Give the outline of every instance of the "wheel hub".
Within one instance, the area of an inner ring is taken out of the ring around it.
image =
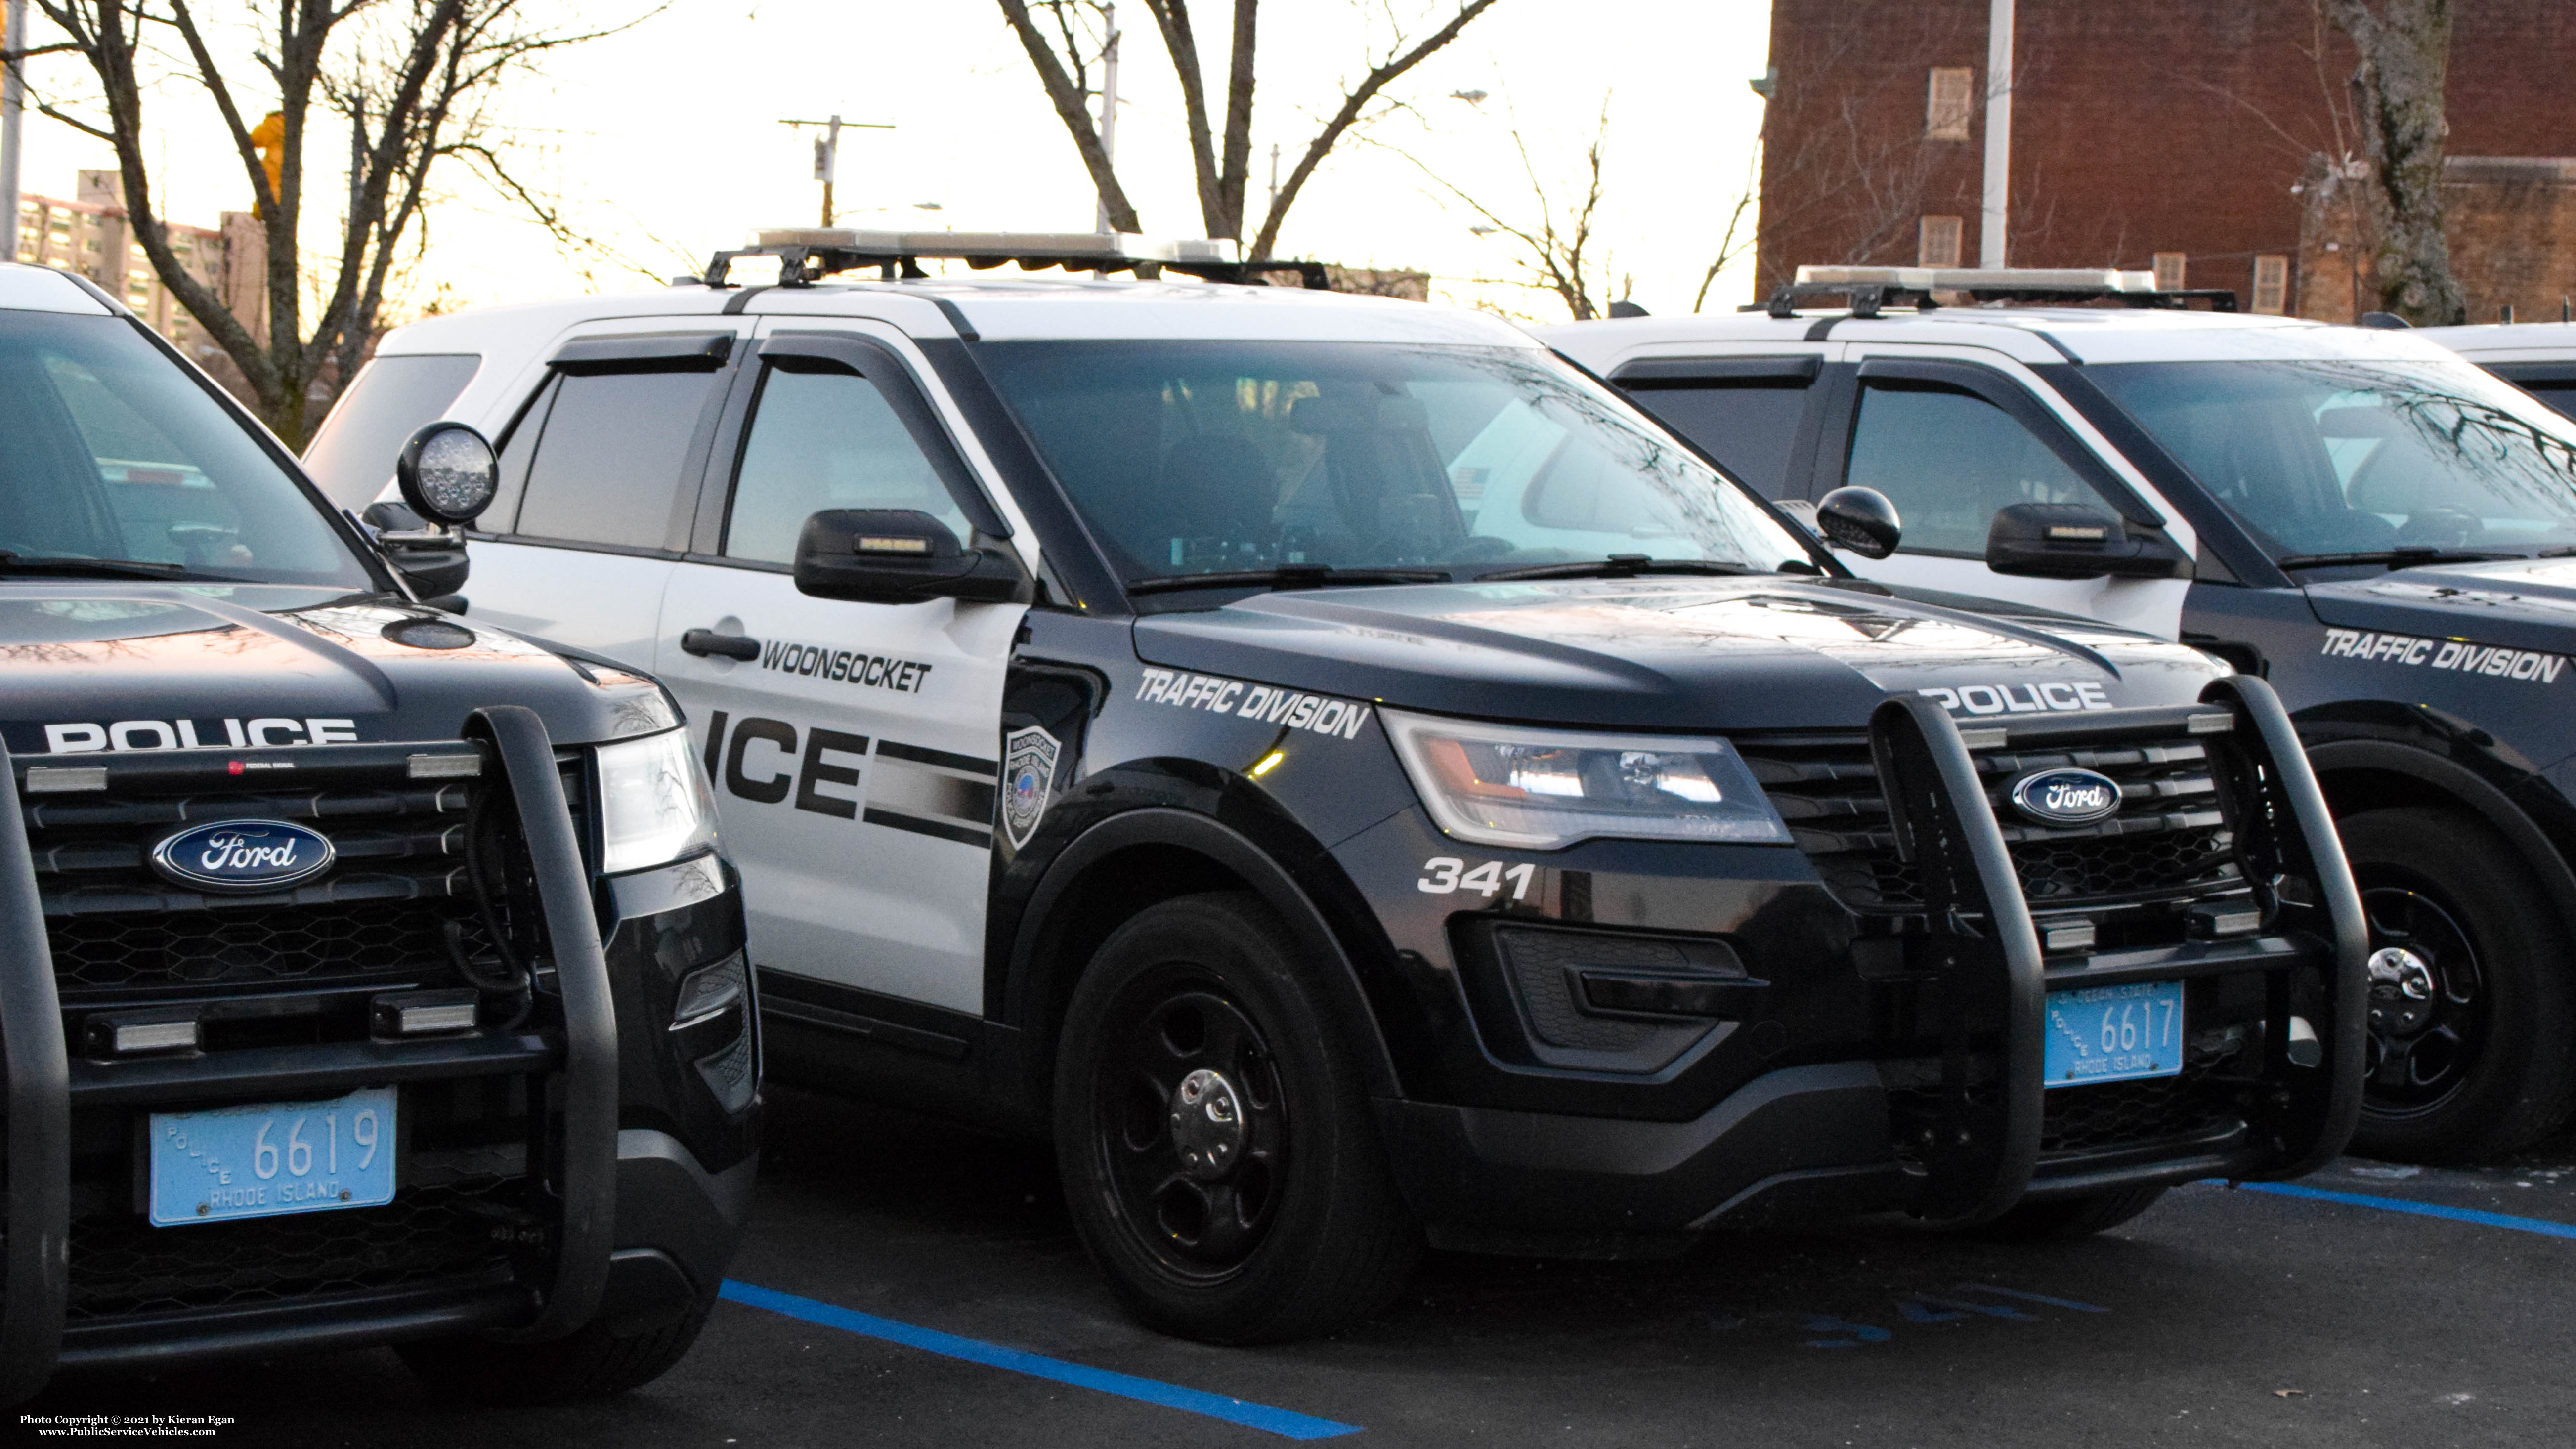
[[[1185,1173],[1201,1182],[1217,1179],[1233,1168],[1241,1156],[1245,1131],[1241,1099],[1233,1084],[1218,1071],[1202,1068],[1187,1073],[1171,1096],[1169,1119],[1172,1139]]]
[[[2403,1033],[2420,1030],[2432,1015],[2437,987],[2432,968],[2422,957],[2405,947],[2387,946],[2372,953],[2367,964],[2371,983],[2369,1013],[2370,1025],[2377,1031]]]

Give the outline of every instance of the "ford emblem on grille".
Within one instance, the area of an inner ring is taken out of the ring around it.
[[[313,878],[328,870],[335,861],[335,849],[329,838],[298,824],[269,820],[233,820],[196,825],[164,837],[151,851],[151,863],[160,874],[176,883],[215,892],[253,892],[279,890]]]
[[[2123,797],[2119,783],[2095,771],[2077,768],[2060,768],[2034,772],[2015,781],[2008,797],[2025,818],[2037,824],[2064,827],[2084,826],[2109,818],[2118,812]]]

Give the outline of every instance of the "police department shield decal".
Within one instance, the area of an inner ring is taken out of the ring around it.
[[[1003,769],[1002,814],[1005,831],[1015,849],[1024,846],[1038,824],[1048,802],[1060,749],[1059,742],[1043,728],[1029,727],[1011,732],[1005,739]]]

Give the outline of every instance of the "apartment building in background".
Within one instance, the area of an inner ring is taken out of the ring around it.
[[[2352,49],[2307,0],[2145,0],[2113,7],[2072,0],[2018,0],[2014,27],[2008,265],[2153,270],[2169,285],[2232,289],[2250,310],[2346,321],[2375,306],[2365,276],[2373,240],[2356,188],[2369,177],[2351,98]],[[1761,296],[1811,262],[1973,266],[1980,257],[1989,0],[1774,0],[1757,266]],[[2493,321],[2507,305],[2523,320],[2555,319],[2576,289],[2576,5],[2563,0],[2482,0],[2457,7],[2447,86],[2449,133],[2444,188],[2453,258],[2474,321]]]
[[[78,171],[75,200],[22,195],[15,260],[78,273],[124,301],[137,315],[195,361],[229,380],[230,362],[162,282],[125,219],[121,175],[113,170]],[[266,231],[252,212],[224,212],[216,229],[168,223],[170,246],[190,275],[213,291],[256,337],[267,338]]]

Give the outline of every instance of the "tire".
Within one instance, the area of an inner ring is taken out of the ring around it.
[[[2127,1222],[2151,1208],[2168,1191],[2163,1185],[2113,1189],[2080,1196],[2021,1202],[1995,1219],[1967,1230],[1967,1235],[1993,1242],[2024,1244],[2064,1240],[2092,1235]]]
[[[1131,1314],[1157,1331],[1219,1345],[1277,1342],[1336,1332],[1367,1319],[1400,1292],[1420,1252],[1421,1235],[1396,1190],[1360,1071],[1289,954],[1287,925],[1249,893],[1184,896],[1142,911],[1107,938],[1076,985],[1064,1016],[1054,1080],[1055,1146],[1073,1220],[1085,1246]]]
[[[2465,1163],[2529,1147],[2564,1122],[2576,1097],[2576,984],[2551,946],[2552,916],[2538,881],[2503,836],[2480,821],[2449,811],[2410,807],[2369,811],[2338,822],[2369,921],[2374,980],[2363,1114],[2351,1150],[2365,1156],[2415,1163]]]
[[[440,1397],[479,1404],[521,1406],[605,1398],[643,1386],[673,1368],[690,1349],[713,1309],[715,1294],[700,1297],[678,1321],[634,1334],[617,1335],[597,1320],[560,1340],[531,1344],[501,1342],[478,1336],[438,1339],[396,1346],[407,1367]]]

